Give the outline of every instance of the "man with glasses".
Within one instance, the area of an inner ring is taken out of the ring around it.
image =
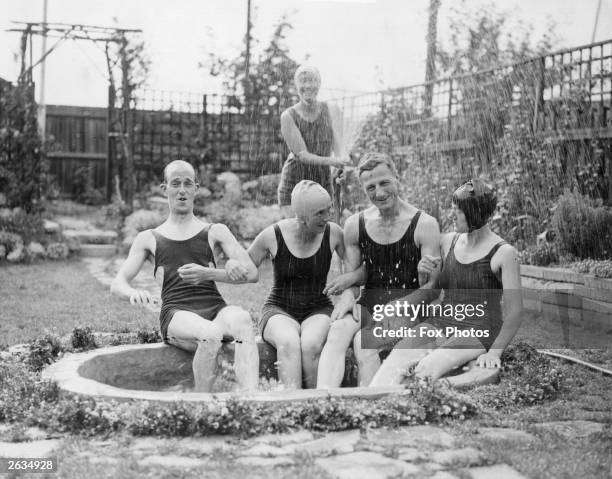
[[[165,222],[156,228],[140,232],[133,243],[128,256],[111,284],[112,293],[130,300],[133,305],[149,305],[154,302],[149,291],[135,289],[130,284],[148,258],[154,263],[154,275],[158,269],[163,269],[163,283],[161,295],[160,329],[164,341],[179,348],[195,352],[193,367],[196,391],[209,393],[214,378],[217,354],[224,336],[231,336],[236,340],[235,355],[235,367],[238,384],[244,389],[256,389],[258,382],[259,356],[249,313],[240,307],[226,304],[215,285],[216,281],[238,284],[257,281],[258,273],[248,255],[225,225],[204,223],[194,215],[194,200],[198,186],[193,167],[185,161],[178,160],[170,163],[164,168],[164,181],[161,186],[168,198],[169,214]],[[216,268],[216,259],[221,252],[228,258],[224,269]]]

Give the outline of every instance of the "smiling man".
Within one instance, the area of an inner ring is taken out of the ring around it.
[[[344,355],[352,340],[359,367],[359,382],[363,387],[368,384],[380,366],[379,351],[392,348],[399,338],[380,337],[374,333],[374,328],[390,329],[395,327],[412,326],[416,319],[395,315],[387,316],[381,321],[371,319],[374,311],[383,305],[401,299],[404,304],[419,304],[427,302],[436,296],[430,291],[435,279],[432,275],[425,284],[419,284],[417,265],[423,255],[437,256],[440,237],[439,225],[435,219],[399,197],[399,178],[395,165],[389,156],[377,153],[367,153],[360,161],[358,167],[359,180],[372,205],[364,211],[347,218],[344,229],[346,275],[359,276],[354,273],[363,266],[365,273],[365,282],[356,306],[355,299],[359,292],[357,288],[345,289],[336,305],[331,317],[332,323],[320,361],[318,387],[336,387],[340,385],[344,371]]]
[[[111,284],[112,293],[130,300],[133,305],[148,305],[154,301],[148,291],[135,289],[130,284],[148,258],[153,261],[155,269],[163,268],[162,302],[160,316],[160,329],[164,341],[179,348],[195,352],[193,367],[196,390],[202,392],[210,391],[216,368],[216,356],[224,336],[231,336],[236,340],[235,355],[235,367],[238,383],[244,389],[256,389],[258,382],[259,357],[249,313],[240,307],[227,305],[215,285],[215,281],[231,283],[255,282],[258,278],[257,270],[248,255],[225,225],[204,223],[193,215],[194,199],[198,186],[193,167],[185,161],[177,160],[168,164],[164,170],[164,181],[161,186],[167,196],[169,211],[167,220],[157,228],[144,231],[138,234],[125,261]],[[224,269],[217,269],[215,260],[222,251],[228,259]]]

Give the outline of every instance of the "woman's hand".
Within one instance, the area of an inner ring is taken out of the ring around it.
[[[210,281],[214,280],[213,274],[212,274],[215,269],[212,263],[209,264],[210,267],[204,267],[204,266],[192,263],[190,263],[182,266],[177,269],[177,272],[182,280],[191,284],[197,285],[204,281]]]
[[[501,368],[501,363],[500,354],[491,350],[479,356],[476,361],[477,366],[485,368]]]
[[[422,286],[427,283],[432,273],[438,270],[441,262],[441,257],[437,256],[425,255],[419,262],[417,266],[419,285]]]
[[[328,295],[326,294],[336,295],[340,294],[345,290],[355,284],[354,274],[350,273],[346,273],[340,275],[328,282],[326,286],[323,291],[323,294]]]
[[[352,165],[352,161],[348,155],[343,155],[345,156],[332,156],[330,162],[332,167],[333,166],[339,168],[341,168]]]

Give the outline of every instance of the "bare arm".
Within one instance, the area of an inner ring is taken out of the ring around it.
[[[144,305],[153,303],[153,299],[148,291],[135,289],[130,284],[142,267],[147,258],[151,253],[150,247],[153,239],[150,231],[143,231],[137,235],[130,249],[128,256],[122,265],[111,283],[110,289],[111,293],[120,297],[129,299],[132,304],[140,304]]]
[[[247,252],[254,265],[258,268],[267,257],[272,257],[271,248],[272,242],[276,242],[275,238],[273,226],[270,226],[259,233],[249,248]]]
[[[436,220],[432,217],[428,215],[422,215],[415,232],[415,243],[420,246],[421,257],[439,257],[440,251],[440,235],[439,226]],[[438,297],[439,293],[435,288],[439,274],[439,268],[432,270],[424,284],[420,284],[420,288],[412,292],[403,299],[407,302],[417,304],[423,302],[427,303]]]
[[[332,166],[340,167],[347,163],[347,158],[342,159],[331,156],[325,157],[308,152],[306,145],[299,130],[295,124],[288,109],[281,116],[281,133],[286,143],[291,151],[299,161],[309,164]]]
[[[228,259],[224,269],[203,266],[191,263],[180,267],[177,271],[182,279],[193,284],[197,284],[203,281],[216,281],[235,284],[241,284],[258,281],[258,271],[245,250],[240,245],[236,239],[225,225],[219,224],[214,224],[209,231],[209,243],[213,251],[218,245]]]
[[[478,365],[486,367],[498,367],[501,365],[500,358],[503,351],[515,335],[521,324],[523,310],[521,285],[519,261],[516,249],[509,245],[503,245],[494,256],[492,260],[492,267],[496,270],[495,266],[499,263],[501,270],[503,289],[503,324],[500,332],[488,352],[480,356],[477,361]]]
[[[360,268],[362,262],[361,253],[358,242],[358,215],[354,215],[346,220],[344,231],[344,246],[345,250],[344,261],[344,268],[347,273],[351,273]],[[331,316],[332,321],[341,318],[352,310],[355,300],[359,295],[359,287],[353,287],[345,290],[336,304]]]

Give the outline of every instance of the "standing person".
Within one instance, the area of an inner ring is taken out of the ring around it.
[[[322,185],[333,197],[332,174],[332,167],[341,168],[350,164],[350,158],[342,151],[341,140],[341,112],[324,102],[318,102],[317,97],[321,83],[321,78],[318,70],[312,66],[302,65],[295,72],[294,79],[300,102],[281,113],[281,133],[290,151],[290,155],[283,166],[278,191],[278,201],[286,216],[290,216],[291,193],[295,185],[302,180],[310,180]]]
[[[520,325],[522,314],[522,298],[519,263],[516,249],[490,230],[488,222],[496,208],[497,200],[493,189],[480,179],[472,179],[453,192],[453,206],[452,215],[455,232],[444,235],[440,246],[443,263],[436,285],[445,292],[438,312],[447,311],[448,305],[455,314],[438,314],[419,325],[414,338],[407,338],[399,342],[375,376],[371,384],[377,386],[399,384],[406,373],[416,365],[415,376],[436,380],[457,367],[477,358],[477,366],[492,368],[501,366],[501,354],[514,336]],[[426,274],[438,273],[440,263],[429,256],[424,256],[419,265],[419,271]],[[443,333],[435,340],[425,333],[427,329],[435,329]],[[447,380],[452,384],[453,378]]]
[[[308,389],[315,387],[320,352],[326,339],[333,307],[329,298],[323,293],[334,251],[343,259],[344,253],[342,229],[336,224],[328,222],[332,203],[329,193],[320,185],[308,180],[302,180],[294,188],[291,197],[291,205],[296,217],[284,219],[262,231],[256,238],[248,251],[255,265],[259,266],[266,257],[272,258],[274,269],[274,285],[264,305],[259,323],[262,338],[277,349],[279,378],[287,387],[301,388],[303,382]]]
[[[238,306],[227,305],[215,285],[215,281],[234,283],[255,282],[258,274],[247,253],[239,244],[226,226],[221,224],[206,224],[194,216],[193,204],[198,185],[193,167],[185,161],[178,160],[170,163],[164,168],[164,181],[161,186],[168,197],[169,215],[165,222],[156,228],[140,232],[135,239],[128,256],[111,284],[111,292],[129,299],[132,304],[146,305],[153,303],[149,291],[135,289],[130,284],[148,258],[153,260],[155,269],[163,268],[164,275],[161,296],[160,329],[164,341],[179,348],[195,352],[193,367],[196,391],[210,392],[215,372],[217,353],[226,334],[236,339],[235,356],[236,375],[240,386],[245,389],[257,389],[259,357],[249,313]],[[228,258],[224,269],[216,269],[215,257],[221,250]]]
[[[359,385],[368,385],[380,365],[379,352],[394,346],[388,339],[380,341],[372,335],[373,324],[370,318],[375,308],[401,298],[411,303],[418,303],[431,300],[434,275],[427,283],[419,284],[417,265],[422,256],[437,254],[440,239],[439,226],[435,219],[399,197],[399,176],[392,160],[389,156],[377,153],[367,153],[360,161],[358,167],[359,180],[372,205],[364,211],[348,218],[344,226],[345,264],[348,273],[331,282],[325,291],[332,294],[343,288],[337,285],[346,282],[346,275],[360,276],[359,271],[363,264],[365,271],[365,281],[357,306],[351,316],[359,291],[356,287],[345,290],[336,304],[331,317],[332,324],[321,356],[317,388],[339,387],[344,373],[344,359],[346,351],[352,340],[359,367]],[[410,325],[406,318],[389,318],[389,320]]]

